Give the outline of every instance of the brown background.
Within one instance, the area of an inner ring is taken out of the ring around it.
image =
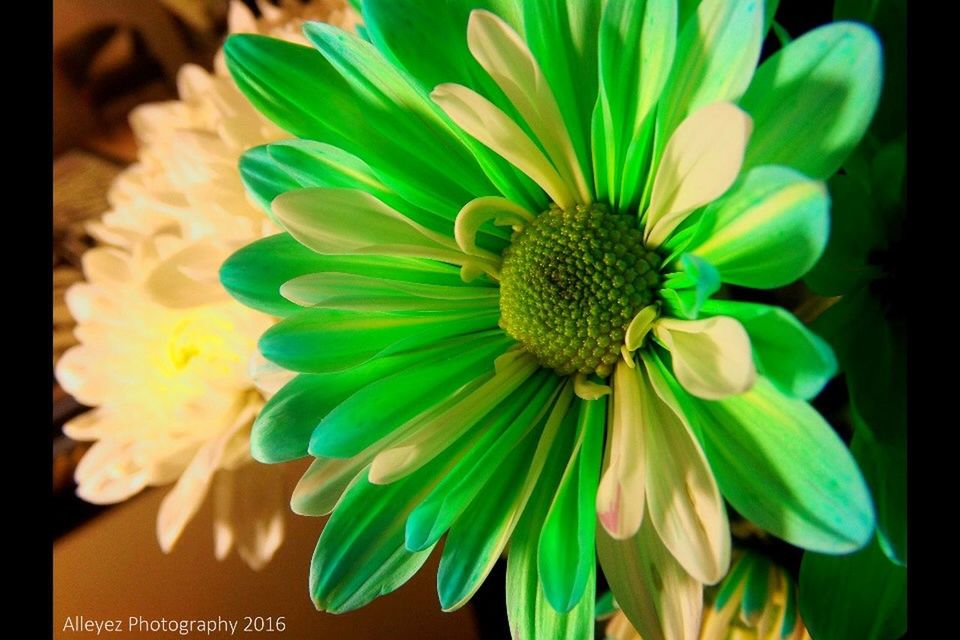
[[[213,556],[212,510],[208,500],[170,555],[161,553],[154,534],[157,508],[167,488],[155,489],[103,513],[56,541],[54,548],[54,638],[96,638],[96,633],[62,631],[67,616],[81,615],[91,619],[123,619],[125,629],[128,616],[176,619],[239,619],[237,638],[270,638],[295,640],[345,638],[473,640],[478,637],[470,606],[449,615],[441,612],[436,593],[437,552],[407,585],[358,611],[336,616],[315,611],[307,591],[309,562],[324,520],[288,514],[286,539],[271,563],[262,572],[253,572],[234,553],[220,563]],[[284,633],[240,633],[244,616],[285,616],[287,625]],[[172,638],[181,636],[160,633],[125,633],[103,633],[99,638]],[[304,465],[294,464],[287,468],[291,487]],[[228,638],[230,634],[213,634],[209,638]]]

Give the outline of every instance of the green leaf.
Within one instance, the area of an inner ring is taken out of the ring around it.
[[[496,309],[480,313],[382,312],[357,312],[334,309],[311,308],[292,314],[266,331],[260,339],[259,347],[264,357],[288,370],[311,373],[322,373],[346,369],[363,363],[382,354],[420,348],[444,338],[468,334],[496,327],[499,314]]]
[[[813,322],[812,328],[826,339],[835,350],[841,369],[845,372],[852,405],[876,441],[892,446],[905,448],[907,424],[906,394],[907,382],[907,338],[901,318],[889,313],[866,287],[846,296],[828,309]]]
[[[764,165],[786,165],[814,178],[827,178],[835,172],[858,143],[866,130],[877,106],[882,80],[881,45],[872,31],[862,25],[851,23],[834,23],[816,29],[802,36],[775,54],[760,66],[740,104],[753,117],[755,127],[744,161],[744,169]]]
[[[829,199],[821,182],[808,179],[795,171],[784,167],[767,166],[755,168],[740,178],[728,193],[705,210],[701,225],[710,224],[711,228],[698,229],[695,240],[704,239],[700,244],[687,246],[686,250],[704,258],[716,268],[724,282],[755,288],[767,289],[785,285],[799,278],[815,264],[827,243],[829,219]]]
[[[723,315],[738,319],[749,334],[755,362],[759,372],[771,381],[779,391],[789,396],[809,400],[816,396],[827,382],[837,373],[837,361],[829,344],[808,329],[792,314],[782,308],[750,303],[727,301],[709,301],[703,308],[704,315]]]
[[[851,408],[855,432],[851,447],[852,452],[860,465],[871,490],[877,514],[877,529],[879,542],[883,551],[892,562],[902,566],[907,565],[907,487],[906,460],[907,454],[905,445],[893,445],[880,443],[874,440],[857,415],[855,409]]]
[[[595,504],[600,471],[606,414],[606,399],[581,402],[577,425],[577,437],[572,454],[544,522],[538,545],[538,570],[543,590],[548,602],[561,614],[573,609],[581,599],[588,580],[595,569],[596,560],[595,543],[596,515]]]
[[[678,386],[674,390],[697,433],[723,495],[743,515],[762,528],[801,548],[830,553],[850,552],[866,544],[873,533],[875,520],[869,492],[852,456],[835,432],[808,403],[782,395],[766,378],[759,377],[751,391],[717,401],[702,401],[682,392]]]
[[[906,632],[906,596],[907,580],[906,569],[893,564],[884,555],[874,540],[870,545],[855,554],[837,557],[806,552],[801,565],[799,591],[800,613],[811,636],[820,640],[847,640],[853,638],[868,640],[896,640]]]
[[[860,182],[846,175],[836,175],[829,181],[829,188],[832,201],[829,241],[822,256],[812,270],[806,274],[804,281],[816,293],[827,296],[846,294],[880,274],[877,268],[869,264],[870,253],[883,242],[884,232],[877,207],[872,196]]]

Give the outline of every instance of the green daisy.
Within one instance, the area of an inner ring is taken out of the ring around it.
[[[759,0],[644,1],[563,2],[367,0],[362,4],[368,42],[321,23],[303,29],[316,50],[255,36],[233,36],[226,45],[228,63],[240,88],[265,115],[300,139],[252,149],[240,164],[248,189],[287,232],[241,249],[222,269],[222,281],[236,298],[283,318],[259,343],[266,358],[300,374],[269,402],[253,427],[253,455],[264,463],[314,456],[292,499],[298,513],[330,516],[313,556],[310,587],[317,608],[335,613],[355,609],[405,583],[445,535],[438,578],[439,600],[446,611],[466,604],[507,546],[508,615],[515,638],[592,637],[596,555],[623,611],[647,639],[694,636],[699,625],[702,585],[718,582],[730,566],[730,543],[724,500],[765,529],[801,547],[835,553],[857,549],[870,539],[875,520],[863,479],[842,442],[807,402],[836,371],[830,348],[781,308],[721,299],[731,285],[767,290],[797,280],[817,261],[827,240],[829,200],[823,183],[857,143],[873,114],[879,90],[880,50],[870,29],[844,22],[811,31],[755,69],[770,17]]]

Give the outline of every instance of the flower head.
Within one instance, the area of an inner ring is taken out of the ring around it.
[[[250,147],[282,138],[284,132],[257,113],[228,76],[221,60],[214,75],[192,64],[179,71],[180,100],[142,105],[130,117],[140,144],[138,162],[118,176],[109,195],[112,209],[90,226],[90,233],[106,245],[83,255],[85,281],[67,290],[67,305],[79,324],[76,332],[80,345],[66,352],[55,371],[60,384],[81,402],[95,408],[64,426],[71,438],[96,441],[76,470],[79,496],[91,502],[110,503],[126,499],[146,487],[177,482],[164,499],[158,515],[157,532],[162,549],[169,552],[210,491],[214,497],[216,555],[222,559],[233,547],[253,569],[267,564],[283,538],[283,471],[254,464],[249,454],[249,429],[264,400],[288,376],[272,365],[254,364],[256,339],[274,320],[240,305],[228,297],[216,278],[220,265],[235,248],[276,230],[248,199],[235,168],[241,154]],[[263,2],[259,21],[239,1],[230,5],[231,32],[256,31],[286,37],[292,24],[301,25],[304,17],[342,19],[341,26],[352,27],[356,18],[344,1],[324,0],[304,4],[286,3],[283,9]]]
[[[797,40],[755,70],[765,27],[762,2],[705,0],[687,16],[671,1],[581,3],[497,3],[493,12],[470,3],[364,2],[367,42],[322,24],[303,28],[316,51],[253,36],[229,39],[226,60],[239,86],[267,117],[300,138],[254,149],[240,163],[245,182],[287,233],[260,241],[237,252],[220,271],[225,287],[246,304],[287,316],[260,339],[265,357],[301,374],[268,403],[253,429],[253,455],[269,463],[310,455],[317,458],[293,495],[295,511],[331,515],[314,554],[310,588],[319,609],[350,611],[403,584],[446,533],[437,586],[444,609],[460,607],[476,590],[508,542],[508,612],[515,637],[587,637],[592,620],[596,553],[620,604],[645,637],[692,637],[698,627],[702,585],[717,582],[728,570],[730,549],[723,495],[742,513],[791,542],[823,550],[854,549],[869,540],[874,518],[862,478],[841,441],[807,402],[836,371],[830,349],[781,308],[724,299],[724,284],[764,289],[793,282],[814,264],[826,243],[829,204],[823,184],[864,132],[878,97],[879,49],[870,30],[850,23],[826,26]]]
[[[740,551],[727,576],[715,587],[708,590],[706,605],[698,636],[699,640],[809,640],[810,636],[800,617],[796,585],[792,577],[782,568],[760,553]],[[614,607],[605,630],[607,640],[644,640],[623,613]],[[599,610],[603,603],[598,603]]]

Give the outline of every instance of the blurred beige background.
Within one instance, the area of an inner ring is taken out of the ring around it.
[[[356,612],[340,615],[320,613],[313,608],[307,589],[309,562],[324,520],[289,514],[286,540],[271,563],[261,572],[250,571],[234,553],[221,563],[213,557],[212,511],[208,500],[169,556],[159,550],[154,531],[158,506],[167,488],[153,490],[112,508],[57,540],[54,547],[54,638],[95,638],[96,633],[62,631],[68,615],[100,620],[122,618],[126,629],[127,616],[176,619],[215,619],[219,616],[241,621],[235,637],[301,640],[345,638],[360,639],[472,640],[478,637],[471,607],[447,615],[440,611],[435,585],[438,553],[434,554],[417,575],[401,589]],[[244,616],[286,616],[286,630],[282,633],[241,633]],[[102,633],[100,638],[174,638],[170,633]],[[288,465],[290,487],[306,465],[296,463]],[[221,633],[205,637],[226,639],[231,635]]]

